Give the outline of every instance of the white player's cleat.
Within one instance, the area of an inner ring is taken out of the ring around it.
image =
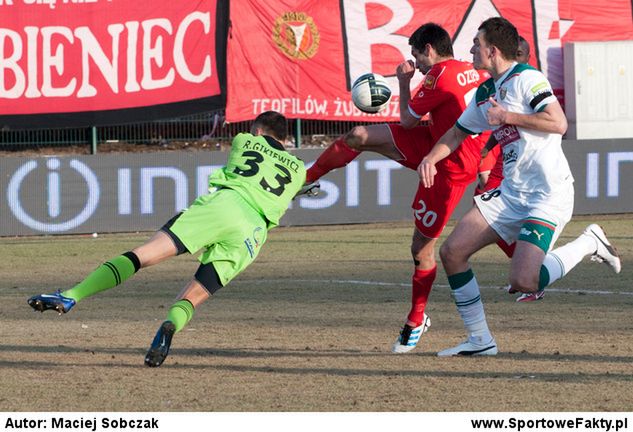
[[[607,264],[615,273],[620,273],[621,269],[621,263],[619,255],[615,247],[612,246],[608,240],[604,231],[598,224],[591,224],[584,230],[583,234],[591,237],[595,239],[597,244],[597,249],[591,257],[591,260]]]
[[[431,319],[424,313],[422,324],[419,326],[414,328],[406,324],[402,327],[400,334],[392,347],[392,353],[405,353],[413,350],[416,346],[422,334],[426,333],[431,325]]]
[[[454,347],[438,352],[437,357],[465,356],[492,356],[497,355],[498,351],[494,337],[491,341],[485,344],[478,344],[468,340]]]

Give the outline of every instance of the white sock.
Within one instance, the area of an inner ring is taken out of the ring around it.
[[[565,276],[570,271],[586,256],[594,253],[597,249],[596,239],[582,233],[578,238],[560,247],[553,250],[546,255],[543,265],[549,274],[549,281],[540,280],[538,288],[542,289],[546,286]]]
[[[493,339],[488,327],[480,294],[480,289],[472,271],[468,270],[469,271],[448,277],[451,284],[451,288],[456,285],[462,285],[456,289],[452,289],[451,293],[466,328],[469,334],[469,341],[482,345],[487,344]],[[455,279],[460,279],[457,283]]]

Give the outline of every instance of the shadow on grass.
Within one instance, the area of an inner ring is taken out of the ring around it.
[[[422,368],[414,370],[397,370],[321,367],[291,367],[218,364],[210,365],[183,363],[182,352],[175,352],[160,369],[146,368],[143,364],[141,354],[138,362],[131,363],[121,362],[93,362],[89,363],[61,362],[52,363],[40,360],[36,361],[14,361],[0,360],[0,365],[3,369],[40,370],[44,369],[50,372],[58,368],[88,368],[147,369],[148,373],[155,371],[163,372],[191,370],[206,371],[218,371],[249,374],[269,374],[303,377],[317,375],[322,376],[395,378],[399,377],[412,378],[448,378],[494,380],[518,380],[548,382],[558,382],[562,381],[566,383],[579,382],[614,381],[614,382],[633,381],[633,374],[618,373],[546,372],[522,372],[493,370],[487,371],[426,370]],[[415,356],[414,358],[435,357],[429,354]],[[504,360],[504,355],[499,358]]]
[[[406,355],[407,363],[413,365],[420,361],[421,367],[415,370],[400,370],[318,367],[303,368],[248,365],[216,364],[199,364],[200,358],[246,359],[250,358],[259,360],[271,358],[305,359],[330,358],[352,366],[358,358],[368,359],[375,358],[377,362],[396,358],[392,353],[381,351],[295,349],[264,348],[260,349],[203,349],[186,348],[172,350],[169,358],[161,369],[203,369],[250,373],[267,373],[291,375],[311,374],[344,376],[423,377],[446,377],[488,379],[524,379],[548,381],[626,380],[633,381],[633,374],[613,373],[606,371],[602,373],[574,372],[574,362],[622,363],[629,364],[633,362],[633,356],[615,356],[582,354],[532,353],[528,352],[512,353],[502,353],[493,358],[489,357],[440,359],[433,353],[423,352]],[[85,348],[62,345],[52,346],[17,345],[0,345],[0,353],[62,354],[53,362],[41,360],[33,361],[27,359],[15,360],[0,360],[0,367],[6,370],[74,367],[102,367],[143,368],[142,360],[145,354],[145,348],[111,347]],[[503,368],[512,363],[513,370],[522,361],[562,362],[569,363],[569,373],[532,371],[534,366],[530,366],[523,372],[497,370],[469,371],[425,370],[431,368],[436,369],[444,364],[452,368],[461,366],[466,362],[489,368],[496,363]],[[70,359],[63,354],[112,356],[112,362],[81,362],[76,358]],[[138,356],[139,360],[133,364],[129,363],[129,359],[115,356]]]

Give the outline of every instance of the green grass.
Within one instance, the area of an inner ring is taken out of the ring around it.
[[[598,219],[622,254],[623,271],[616,276],[605,266],[585,260],[564,279],[555,284],[540,303],[518,304],[500,288],[507,283],[509,261],[494,245],[476,255],[471,263],[481,285],[488,320],[501,349],[498,357],[485,359],[438,359],[434,353],[461,341],[465,334],[441,266],[427,310],[434,324],[417,349],[407,355],[392,356],[389,350],[408,311],[412,265],[409,248],[413,227],[408,223],[282,228],[273,230],[257,261],[210,301],[199,308],[189,326],[175,337],[172,353],[163,366],[155,371],[143,367],[143,356],[157,328],[180,289],[190,280],[198,265],[195,259],[185,255],[140,272],[122,286],[81,302],[66,316],[31,311],[25,300],[34,294],[72,286],[100,263],[143,242],[151,233],[90,236],[59,236],[0,239],[0,261],[2,265],[0,327],[0,366],[4,372],[0,395],[0,411],[84,410],[89,411],[378,411],[629,411],[633,403],[633,321],[632,216],[575,218],[559,241],[560,245],[573,239],[592,221]]]

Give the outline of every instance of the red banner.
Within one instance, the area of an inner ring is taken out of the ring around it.
[[[366,121],[398,120],[398,86],[394,71],[398,63],[411,58],[408,37],[422,22],[433,21],[443,25],[453,37],[456,59],[472,60],[469,52],[477,27],[488,17],[501,15],[513,22],[532,47],[531,63],[545,72],[560,96],[564,88],[563,75],[562,48],[565,42],[596,40],[600,41],[633,39],[633,24],[630,0],[538,0],[518,2],[514,0],[454,0],[450,2],[439,2],[435,0],[267,0],[233,0],[231,4],[232,29],[228,46],[228,83],[227,121],[251,120],[260,112],[271,109],[279,111],[291,118]],[[350,96],[350,82],[370,70],[386,76],[395,95],[389,107],[382,114],[365,115],[353,107]],[[411,85],[418,85],[422,78],[418,73]]]
[[[217,7],[220,0],[181,1],[155,0],[148,2],[136,2],[121,0],[0,0],[0,114],[12,116],[27,114],[61,114],[116,110],[123,121],[131,121],[124,110],[150,106],[155,114],[158,106],[221,96],[222,91],[221,70],[224,66],[224,35],[217,35],[217,22],[227,23],[228,10]],[[223,107],[223,99],[216,106]]]
[[[513,21],[532,47],[532,64],[545,72],[560,96],[563,88],[562,46],[567,42],[633,39],[632,13],[630,0],[534,0],[525,3],[514,0],[454,0],[450,2],[419,0],[232,0],[228,55],[225,51],[228,28],[228,0],[155,1],[146,4],[122,0],[0,0],[0,128],[97,125],[165,118],[224,107],[224,76],[228,76],[227,121],[248,120],[267,109],[279,110],[291,118],[380,121],[398,119],[398,87],[394,69],[399,62],[411,58],[408,37],[420,24],[430,20],[443,24],[453,36],[456,58],[470,60],[469,49],[477,27],[486,17],[502,15]],[[350,83],[358,76],[371,70],[387,77],[395,96],[387,110],[377,115],[365,115],[354,108],[350,99]],[[416,85],[423,79],[418,73],[412,84]],[[228,61],[229,73],[224,73]]]

